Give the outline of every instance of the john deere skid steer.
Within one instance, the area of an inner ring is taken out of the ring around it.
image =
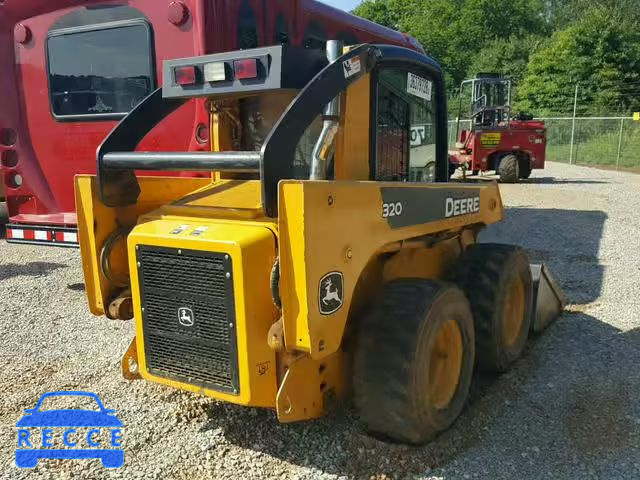
[[[437,62],[417,52],[394,46],[362,45],[347,49],[330,40],[325,51],[278,46],[169,61],[164,64],[164,85],[126,116],[97,150],[98,175],[75,178],[81,250],[90,308],[94,314],[135,321],[136,335],[122,361],[123,373],[241,405],[272,408],[283,423],[321,417],[328,397],[353,399],[366,429],[404,442],[423,443],[452,424],[464,407],[475,363],[485,369],[504,371],[520,356],[536,313],[541,324],[558,313],[562,297],[544,269],[538,271],[541,288],[537,294],[526,255],[519,247],[475,244],[480,229],[503,219],[503,209],[497,184],[448,185],[447,120],[443,76]],[[212,152],[139,152],[135,145],[159,122],[193,97],[206,97],[211,117]],[[212,172],[210,179],[135,176],[139,170]],[[422,182],[410,181],[410,167],[436,163]],[[411,128],[420,124],[423,142],[412,147]],[[537,295],[544,307],[534,311]]]

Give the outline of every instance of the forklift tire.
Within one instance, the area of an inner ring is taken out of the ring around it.
[[[457,419],[466,403],[474,367],[475,349],[473,318],[465,295],[457,286],[421,279],[401,279],[386,284],[379,304],[364,318],[359,330],[357,347],[354,360],[354,399],[361,421],[372,434],[404,443],[419,444],[426,442],[445,430]]]
[[[498,168],[498,173],[500,177],[500,183],[517,183],[519,178],[519,164],[518,160],[516,156],[512,154],[507,154],[501,158]]]
[[[522,355],[527,339],[532,319],[533,303],[533,283],[527,255],[521,248],[509,245],[493,244],[475,244],[468,249],[460,262],[457,275],[458,283],[467,295],[475,321],[477,362],[479,368],[485,371],[504,372]]]
[[[532,173],[532,169],[530,164],[528,158],[520,162],[519,169],[519,175],[520,179],[528,179]]]

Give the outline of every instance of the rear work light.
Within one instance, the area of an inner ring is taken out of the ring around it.
[[[238,79],[254,79],[258,77],[258,68],[257,59],[253,58],[254,59],[249,59],[235,60],[234,65],[235,77]]]
[[[196,66],[179,66],[174,69],[174,75],[176,84],[182,86],[187,86],[196,84]]]
[[[209,63],[204,65],[204,78],[206,82],[218,82],[227,80],[227,68],[225,62],[215,62],[213,63]]]

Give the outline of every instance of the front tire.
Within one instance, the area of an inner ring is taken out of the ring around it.
[[[498,168],[498,173],[500,177],[500,182],[505,183],[517,183],[520,175],[519,170],[519,164],[518,160],[516,156],[512,154],[507,154],[501,158]]]
[[[475,347],[473,319],[467,299],[459,288],[421,279],[404,279],[391,282],[385,286],[381,302],[361,323],[354,363],[354,400],[362,421],[369,431],[404,443],[421,444],[433,438],[452,424],[463,410],[468,394],[474,365]]]
[[[457,277],[460,285],[467,295],[475,321],[477,362],[480,368],[486,371],[505,372],[522,355],[528,336],[532,319],[533,285],[531,273],[527,256],[521,248],[509,245],[493,244],[477,244],[470,247],[460,261]]]

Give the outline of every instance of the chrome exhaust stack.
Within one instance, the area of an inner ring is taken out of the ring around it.
[[[338,132],[340,116],[341,100],[341,96],[337,96],[326,106],[323,115],[323,128],[313,149],[310,176],[310,180],[326,180],[328,163],[335,150],[335,139]],[[335,62],[342,55],[343,43],[337,40],[329,40],[326,47],[327,57],[330,63]]]

